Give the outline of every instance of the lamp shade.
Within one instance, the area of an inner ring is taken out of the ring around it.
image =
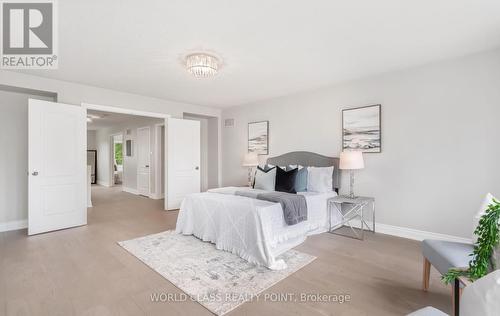
[[[348,170],[359,169],[363,169],[364,167],[364,163],[363,156],[361,151],[345,151],[340,153],[340,159],[339,168],[341,169]]]
[[[246,154],[245,155],[242,166],[249,167],[253,167],[258,166],[259,162],[258,155],[256,152],[250,152]]]

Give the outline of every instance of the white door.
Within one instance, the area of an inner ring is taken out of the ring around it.
[[[189,194],[200,192],[200,175],[200,122],[198,121],[177,119],[169,118],[167,124],[167,182],[166,209],[170,210],[179,208],[184,197]]]
[[[137,131],[137,183],[138,193],[141,195],[148,196],[149,198],[150,192],[150,159],[151,155],[150,148],[150,127],[145,127],[143,128],[138,128]]]
[[[52,231],[87,224],[87,182],[86,151],[86,111],[79,106],[29,99],[29,188],[28,233],[30,235]]]

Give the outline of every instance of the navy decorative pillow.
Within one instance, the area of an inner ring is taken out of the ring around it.
[[[290,193],[296,193],[295,186],[295,182],[298,170],[297,168],[287,171],[284,170],[280,168],[276,168],[276,179],[275,190],[278,191]]]

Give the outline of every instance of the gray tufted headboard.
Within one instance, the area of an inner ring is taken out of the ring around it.
[[[339,162],[339,158],[333,157],[329,157],[321,155],[316,153],[304,151],[297,151],[291,152],[278,156],[274,157],[269,157],[266,162],[269,164],[280,166],[295,164],[306,166],[321,167],[327,167],[334,166],[333,179],[333,189],[338,192],[340,185],[340,177]]]

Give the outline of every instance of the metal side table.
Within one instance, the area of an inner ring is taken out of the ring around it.
[[[335,196],[327,200],[328,205],[329,219],[329,232],[335,234],[356,239],[363,240],[365,230],[375,233],[375,199],[372,197],[361,197],[351,198],[343,196]],[[365,209],[371,204],[372,227],[369,226],[364,217]],[[344,226],[349,227],[353,233],[353,236],[342,234],[336,231]],[[352,226],[352,222],[357,219],[359,222],[359,227]],[[341,221],[332,225],[332,220],[334,217]],[[358,233],[355,228],[359,230],[362,233]]]

